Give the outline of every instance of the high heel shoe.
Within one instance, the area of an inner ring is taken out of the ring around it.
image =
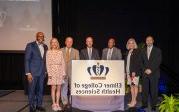
[[[130,108],[131,108],[136,106],[136,102],[132,102],[130,106]]]
[[[57,111],[61,111],[62,109],[62,107],[58,104],[56,104],[57,110]]]
[[[130,106],[131,108],[132,103],[131,102],[127,104],[129,108]]]
[[[57,107],[56,104],[52,104],[52,109],[53,111],[57,111]]]

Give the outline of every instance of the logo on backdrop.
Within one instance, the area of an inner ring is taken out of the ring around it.
[[[93,67],[88,67],[87,70],[89,74],[90,75],[92,80],[105,80],[107,75],[109,72],[109,67],[105,67],[104,65],[100,65],[99,61],[97,64],[92,66]]]
[[[4,11],[0,11],[0,28],[3,27],[5,19],[6,19],[6,14],[8,14]]]

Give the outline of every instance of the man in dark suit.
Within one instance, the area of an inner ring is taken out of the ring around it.
[[[87,37],[86,40],[86,46],[87,46],[86,48],[81,50],[80,55],[80,60],[100,60],[99,54],[97,49],[93,48],[93,38],[91,37]],[[84,111],[85,110],[89,110],[92,108],[89,109],[89,106],[90,108],[92,102],[95,101],[99,101],[99,96],[72,96],[72,106],[76,108],[83,109],[85,107]],[[82,109],[80,112],[83,111]]]
[[[146,43],[147,47],[143,49],[142,54],[142,67],[143,71],[142,82],[142,108],[147,108],[148,102],[148,96],[150,92],[151,99],[151,103],[152,111],[155,111],[156,109],[157,100],[158,96],[158,82],[160,75],[160,66],[162,58],[161,51],[161,50],[153,45],[154,41],[154,38],[151,36],[147,36],[146,41]]]
[[[93,38],[89,36],[89,37],[86,38],[86,42],[87,48],[81,50],[80,55],[80,59],[83,60],[99,60],[100,59],[98,50],[94,48],[93,47]]]
[[[45,75],[46,69],[45,62],[46,52],[48,48],[43,42],[44,42],[44,33],[42,32],[37,32],[36,37],[36,41],[32,42],[27,44],[25,51],[25,72],[27,77],[28,83],[28,96],[29,102],[30,112],[35,112],[36,110],[41,111],[45,111],[45,108],[42,107],[43,94],[44,82]]]
[[[102,60],[121,60],[122,58],[121,50],[115,47],[115,39],[114,38],[110,38],[108,41],[108,48],[104,48],[102,54]]]

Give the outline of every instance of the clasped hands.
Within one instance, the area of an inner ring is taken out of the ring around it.
[[[151,69],[146,69],[144,72],[145,74],[150,75],[152,73]]]

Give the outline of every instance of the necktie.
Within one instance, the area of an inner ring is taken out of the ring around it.
[[[107,60],[111,60],[112,53],[112,49],[109,49],[108,54]]]
[[[69,62],[70,60],[70,48],[67,48],[66,55],[66,62]]]
[[[92,50],[93,49],[89,48],[89,57],[90,61],[92,57]]]

